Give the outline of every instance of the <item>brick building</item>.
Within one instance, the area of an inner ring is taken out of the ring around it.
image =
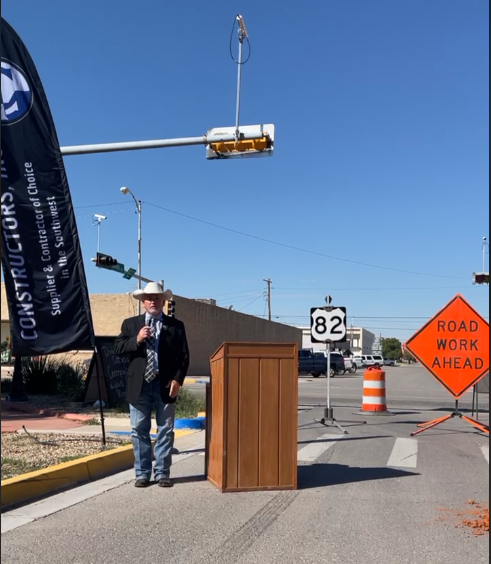
[[[290,342],[302,345],[302,330],[295,327],[269,321],[216,306],[211,303],[175,296],[176,306],[176,317],[185,323],[189,342],[191,362],[189,374],[197,376],[209,374],[209,359],[222,343],[227,341]],[[123,319],[137,314],[137,302],[129,294],[92,294],[90,300],[96,336],[115,336],[119,333]],[[4,283],[1,287],[1,338],[3,343],[10,332],[9,319]],[[90,358],[90,353],[75,350],[72,355],[77,359]]]

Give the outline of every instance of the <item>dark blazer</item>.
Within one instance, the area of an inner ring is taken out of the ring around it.
[[[168,384],[174,380],[183,385],[189,366],[189,351],[184,324],[175,318],[164,315],[163,325],[160,335],[158,351],[158,358],[161,387],[161,395],[164,403],[176,403],[176,398],[170,398]],[[129,355],[130,361],[126,382],[126,399],[128,403],[135,404],[140,397],[146,365],[146,344],[137,345],[137,335],[145,324],[145,314],[124,320],[122,326],[121,333],[116,339],[113,350],[115,355]]]

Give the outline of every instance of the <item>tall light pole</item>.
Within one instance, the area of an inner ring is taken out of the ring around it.
[[[482,272],[486,272],[486,257],[489,253],[489,245],[487,237],[483,237],[483,244],[482,248],[483,258],[483,267]]]
[[[131,195],[135,203],[138,216],[138,280],[138,289],[141,289],[142,265],[142,200],[138,200],[130,189],[126,187],[122,187],[121,192],[126,195],[127,194]],[[141,313],[141,303],[142,302],[138,301],[138,310],[139,316]]]

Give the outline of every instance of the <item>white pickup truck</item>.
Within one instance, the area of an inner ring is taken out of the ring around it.
[[[345,370],[344,368],[344,374],[348,372],[353,374],[357,372],[358,368],[361,368],[361,363],[357,363],[353,358],[345,357],[343,356]],[[317,356],[323,356],[327,357],[327,352],[323,351],[316,351],[315,354]],[[336,352],[335,355],[339,355],[342,353]]]
[[[344,359],[345,363],[346,371],[353,374],[357,372],[358,368],[361,368],[361,364],[357,363],[354,357],[348,358],[350,357],[345,357]]]

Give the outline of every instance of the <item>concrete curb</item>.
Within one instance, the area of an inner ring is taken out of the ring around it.
[[[99,479],[122,471],[131,469],[134,463],[133,446],[129,445],[79,459],[1,481],[1,510],[28,503],[78,485]],[[176,439],[192,434],[197,431],[187,430],[189,431],[176,431]]]

